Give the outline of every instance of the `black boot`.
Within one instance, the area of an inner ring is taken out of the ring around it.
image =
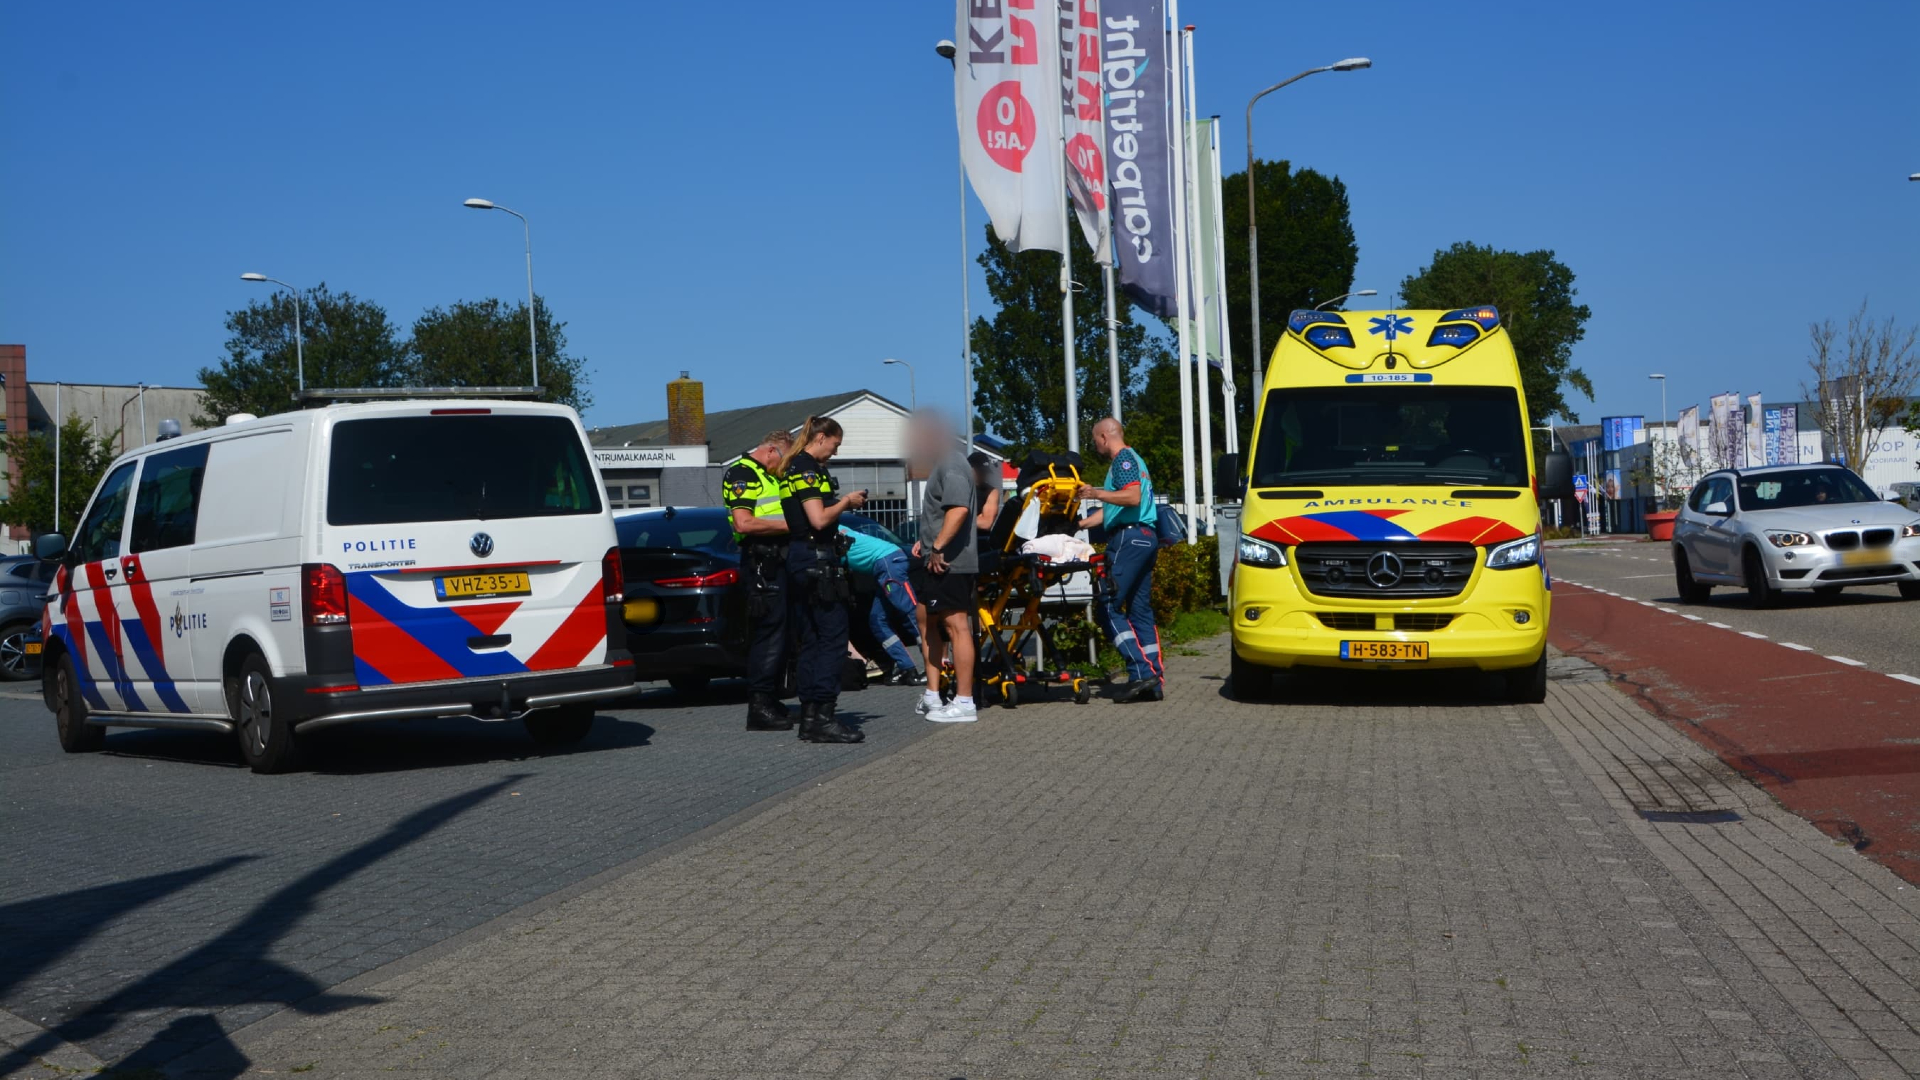
[[[809,741],[810,737],[809,732],[818,722],[818,704],[810,702],[802,702],[797,725],[797,737],[802,741]]]
[[[835,717],[836,706],[831,703],[816,705],[815,721],[803,730],[803,737],[808,741],[818,743],[858,743],[864,741],[864,733],[841,724]]]
[[[746,728],[750,731],[788,731],[794,726],[792,721],[776,708],[778,701],[769,695],[755,693],[751,696],[747,717]]]
[[[1163,699],[1163,692],[1160,680],[1154,676],[1128,683],[1116,694],[1116,702],[1125,703],[1159,701]]]
[[[769,701],[773,710],[777,716],[784,720],[791,720],[792,713],[788,706],[776,696],[769,696]]]

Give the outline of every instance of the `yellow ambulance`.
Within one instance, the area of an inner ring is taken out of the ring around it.
[[[1396,670],[1468,667],[1501,674],[1509,696],[1523,702],[1544,701],[1551,580],[1543,559],[1539,496],[1562,487],[1569,462],[1555,454],[1536,478],[1530,422],[1516,356],[1498,310],[1483,306],[1450,311],[1294,312],[1268,366],[1247,463],[1244,511],[1230,585],[1235,696],[1258,699],[1271,692],[1275,673],[1301,666]]]

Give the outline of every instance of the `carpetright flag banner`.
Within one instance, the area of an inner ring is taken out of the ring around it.
[[[1106,92],[1107,173],[1112,203],[1113,235],[1117,272],[1125,293],[1141,308],[1166,319],[1177,315],[1176,232],[1168,91],[1169,65],[1164,0],[1100,0],[1099,15],[1102,28],[1102,67]]]
[[[1064,167],[1060,70],[1053,38],[1058,0],[957,0],[956,104],[963,163],[974,190],[990,215],[996,236],[1012,250],[1062,250],[1065,237]]]
[[[1216,151],[1214,143],[1216,125],[1209,119],[1192,122],[1192,145],[1197,149],[1190,167],[1190,194],[1198,221],[1196,255],[1191,266],[1195,348],[1216,369],[1222,368],[1223,284],[1218,274],[1217,221],[1221,191],[1220,178],[1215,171]]]
[[[1098,263],[1108,266],[1112,263],[1105,154],[1104,93],[1102,86],[1100,0],[1058,0],[1062,120],[1066,158],[1066,182],[1083,234]]]

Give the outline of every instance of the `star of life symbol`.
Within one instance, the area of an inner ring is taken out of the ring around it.
[[[1413,326],[1411,317],[1389,315],[1382,317],[1374,317],[1369,320],[1371,325],[1368,333],[1377,335],[1384,334],[1385,340],[1391,342],[1403,334],[1411,334]]]

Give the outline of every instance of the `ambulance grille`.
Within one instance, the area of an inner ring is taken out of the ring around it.
[[[1312,542],[1295,547],[1295,561],[1307,590],[1315,595],[1342,598],[1421,598],[1459,595],[1471,577],[1477,561],[1477,549],[1470,544],[1429,542],[1371,543]],[[1370,576],[1369,569],[1381,555],[1386,555]]]

